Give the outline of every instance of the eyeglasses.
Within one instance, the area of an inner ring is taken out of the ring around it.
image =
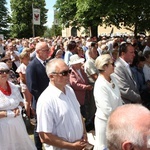
[[[41,51],[45,52],[49,52],[51,50],[47,49],[44,49]]]
[[[8,74],[10,70],[0,70],[0,75],[6,73],[4,74]]]
[[[71,73],[71,72],[70,68],[69,70],[66,70],[59,73],[53,72],[53,74],[60,74],[62,76],[69,76],[67,75]]]

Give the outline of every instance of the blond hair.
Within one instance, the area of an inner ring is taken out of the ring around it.
[[[22,58],[23,59],[27,57],[29,57],[29,55],[27,51],[23,51],[19,56],[20,62],[22,62]]]

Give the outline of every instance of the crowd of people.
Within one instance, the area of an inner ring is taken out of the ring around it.
[[[134,127],[141,117],[133,112],[140,110],[148,116],[150,107],[150,37],[139,36],[138,38],[130,37],[98,37],[72,37],[64,38],[59,36],[51,39],[38,37],[27,39],[17,39],[17,38],[5,40],[0,39],[0,132],[2,136],[2,140],[0,140],[0,149],[5,149],[20,150],[33,149],[42,150],[43,144],[44,143],[45,150],[64,150],[75,149],[80,150],[88,148],[89,145],[87,137],[87,132],[91,130],[95,130],[95,141],[94,150],[115,150],[116,148],[120,150],[127,150],[137,145],[146,149],[146,143],[141,130],[132,131],[138,136],[142,135],[143,139],[143,143],[139,144],[132,141],[128,135],[126,140],[124,135],[118,135],[122,132],[130,132],[124,127],[131,123],[131,128]],[[25,109],[26,118],[34,125],[34,139],[35,145],[28,137],[21,115],[23,106]],[[137,119],[137,121],[128,122],[128,117],[131,121],[133,117]],[[6,137],[9,137],[9,141],[4,142]],[[143,126],[148,125],[143,122]],[[118,140],[113,144],[113,140]],[[17,128],[21,129],[16,132]],[[142,127],[142,123],[138,125]]]

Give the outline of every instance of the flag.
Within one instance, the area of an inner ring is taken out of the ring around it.
[[[33,24],[36,25],[40,25],[40,9],[33,8]]]

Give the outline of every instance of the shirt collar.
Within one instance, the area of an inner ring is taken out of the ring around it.
[[[59,97],[62,93],[63,95],[63,92],[55,86],[53,84],[49,83],[49,87],[52,88],[53,94],[54,92],[57,97]]]
[[[128,67],[129,67],[129,65],[125,60],[120,57],[120,58],[125,66]]]
[[[44,61],[40,59],[40,58],[36,56],[36,57],[41,63],[43,66]]]

